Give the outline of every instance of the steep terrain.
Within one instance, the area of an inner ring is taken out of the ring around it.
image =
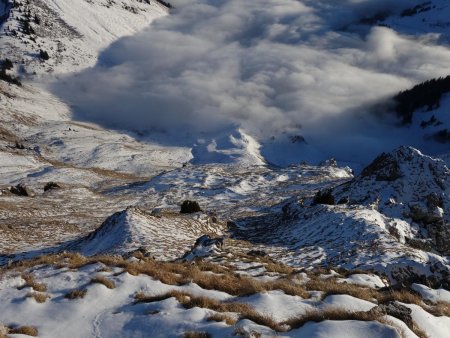
[[[169,132],[109,129],[93,123],[73,120],[75,109],[48,91],[45,81],[88,70],[97,64],[100,52],[124,36],[133,35],[170,11],[165,1],[129,0],[4,0],[0,2],[0,37],[2,74],[0,88],[0,337],[26,335],[45,337],[295,337],[447,337],[450,327],[450,181],[448,141],[429,139],[432,157],[410,146],[391,147],[368,164],[349,157],[343,160],[325,159],[312,141],[295,132],[262,141],[247,130],[236,126],[193,140],[190,135],[173,139]],[[385,25],[411,37],[448,45],[448,1],[438,0],[417,5],[398,7],[396,12],[378,13],[341,28],[350,32],[357,26]],[[397,129],[424,139],[448,127],[449,96],[444,93],[436,106],[413,108],[410,121]],[[180,213],[180,206],[186,201],[197,208]],[[395,116],[395,101],[390,108],[386,116]],[[333,134],[326,140],[333,147]]]

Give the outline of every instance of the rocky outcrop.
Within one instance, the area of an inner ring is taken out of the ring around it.
[[[196,240],[194,245],[191,250],[187,251],[183,256],[181,260],[186,261],[191,261],[197,258],[210,256],[222,250],[224,242],[224,238],[222,237],[213,238],[208,235],[203,235]]]
[[[337,200],[345,200],[351,205],[360,205],[377,210],[387,217],[401,219],[409,223],[410,229],[404,231],[409,243],[421,244],[415,239],[430,239],[433,245],[433,249],[444,255],[448,255],[450,251],[449,235],[450,211],[450,171],[443,161],[424,155],[419,151],[411,147],[401,147],[391,152],[381,154],[354,179],[350,182],[336,188],[331,192]]]

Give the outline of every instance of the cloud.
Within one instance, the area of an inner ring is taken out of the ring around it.
[[[357,144],[361,147],[373,148],[379,134],[368,137],[360,120],[370,124],[367,107],[417,83],[430,78],[450,74],[450,52],[448,48],[436,46],[426,38],[403,36],[386,27],[363,28],[357,23],[360,19],[383,11],[398,12],[406,2],[366,0],[328,1],[263,0],[259,1],[225,0],[174,0],[175,9],[171,15],[156,21],[147,29],[134,36],[121,39],[102,53],[96,67],[62,80],[56,85],[58,94],[74,106],[76,117],[92,120],[114,128],[134,130],[165,131],[173,134],[175,139],[181,135],[195,137],[200,133],[214,134],[229,128],[240,127],[262,141],[285,132],[302,134],[325,150],[327,146],[324,137],[333,138],[334,144],[325,152],[339,151],[339,146]],[[355,133],[351,137],[345,136],[349,130]]]

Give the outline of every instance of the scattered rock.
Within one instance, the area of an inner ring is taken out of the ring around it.
[[[331,159],[326,160],[319,163],[319,166],[334,167],[338,167],[338,166],[337,162],[335,158],[331,158]]]
[[[202,210],[198,202],[189,200],[186,200],[182,203],[180,213],[190,214],[191,213],[201,212]]]
[[[428,224],[427,229],[430,236],[432,240],[435,245],[436,250],[444,255],[450,255],[450,223],[437,222],[437,223]]]
[[[17,184],[19,185],[9,187],[9,190],[11,193],[17,195],[17,196],[32,197],[34,196],[34,193],[28,188],[25,185],[21,184]]]
[[[430,239],[409,238],[407,238],[406,236],[405,240],[406,244],[414,248],[425,251],[430,252],[433,250],[433,241]]]
[[[16,141],[14,146],[16,149],[23,150],[25,149],[25,146],[23,144]]]
[[[46,192],[50,190],[56,189],[60,189],[62,187],[57,184],[58,183],[52,182],[48,182],[44,187],[44,192]]]

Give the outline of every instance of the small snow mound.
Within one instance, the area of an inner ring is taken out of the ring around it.
[[[71,248],[80,251],[83,255],[110,254],[126,254],[140,249],[145,248],[148,253],[156,257],[167,257],[174,259],[181,256],[194,240],[202,234],[206,232],[216,234],[220,234],[220,229],[214,228],[210,222],[205,222],[201,217],[193,216],[172,215],[168,217],[148,213],[136,207],[130,207],[125,210],[116,213],[106,219],[100,227],[87,236],[77,241]]]

